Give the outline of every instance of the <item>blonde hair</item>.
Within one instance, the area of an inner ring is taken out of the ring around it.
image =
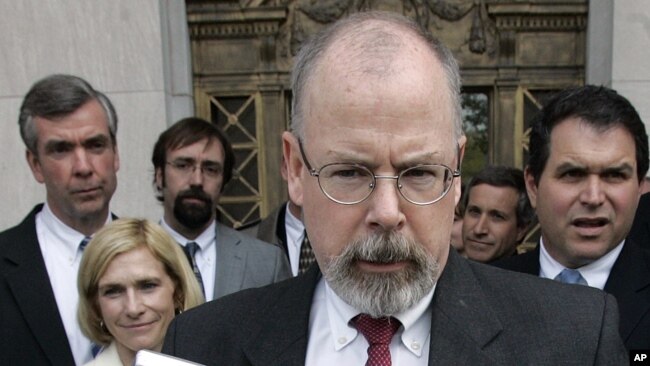
[[[112,260],[117,256],[143,246],[147,248],[163,265],[166,272],[175,284],[174,301],[176,312],[180,312],[203,303],[204,299],[198,283],[181,248],[168,233],[158,225],[148,220],[129,218],[114,221],[97,232],[84,251],[78,275],[77,287],[79,292],[78,321],[82,332],[91,340],[97,344],[106,345],[112,342],[113,337],[102,324],[102,318],[97,299],[98,291],[98,284]]]

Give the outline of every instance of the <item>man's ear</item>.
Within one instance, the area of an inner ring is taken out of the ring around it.
[[[42,168],[38,156],[28,149],[26,151],[26,158],[27,162],[36,181],[40,183],[44,183],[44,176],[42,172]]]
[[[458,168],[462,165],[466,143],[467,140],[465,134],[459,138],[457,143],[458,145]],[[461,198],[462,190],[462,176],[455,179],[454,186],[455,203],[457,206]],[[456,167],[452,167],[452,169],[456,169]]]
[[[116,142],[113,147],[114,151],[114,171],[117,172],[119,171],[120,165],[119,151],[118,150]]]
[[[162,168],[156,168],[155,171],[155,186],[158,193],[162,192],[164,179],[163,175],[163,171]]]
[[[529,226],[518,226],[517,228],[516,243],[518,244],[522,243],[522,242],[529,230],[532,224],[527,225]]]
[[[538,187],[534,177],[532,173],[527,166],[524,172],[524,176],[526,187],[527,193],[532,207],[536,209],[537,191]]]
[[[287,182],[289,195],[293,203],[302,207],[303,203],[303,190],[302,183],[303,163],[300,152],[297,139],[291,132],[285,131],[282,135],[284,162],[285,161],[287,172]]]

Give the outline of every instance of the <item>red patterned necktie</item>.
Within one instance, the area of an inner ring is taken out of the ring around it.
[[[359,332],[364,335],[369,344],[368,351],[368,359],[365,366],[391,366],[391,357],[389,348],[392,338],[397,331],[401,324],[396,318],[388,317],[374,318],[366,314],[360,314],[351,320]]]

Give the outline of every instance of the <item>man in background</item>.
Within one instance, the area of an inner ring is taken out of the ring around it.
[[[302,208],[289,199],[273,211],[264,219],[241,228],[242,231],[256,237],[261,240],[267,242],[280,246],[284,251],[288,258],[293,276],[304,273],[316,261],[302,221]],[[281,173],[285,182],[287,178],[287,169],[285,160],[282,157]]]
[[[461,197],[458,203],[455,208],[454,213],[454,218],[452,227],[451,236],[450,242],[452,247],[463,257],[467,257],[463,240],[463,224],[464,208],[465,186],[463,183],[461,186]]]
[[[81,78],[69,75],[51,75],[35,83],[26,95],[20,108],[19,125],[22,138],[26,146],[26,159],[36,181],[45,185],[46,202],[36,206],[20,224],[0,234],[0,363],[4,365],[81,365],[92,359],[91,342],[81,333],[76,317],[78,294],[76,286],[78,269],[85,245],[93,234],[112,219],[109,209],[109,202],[116,188],[119,159],[116,142],[117,116],[109,99]]]
[[[164,209],[161,224],[183,248],[208,301],[247,288],[262,286],[282,280],[291,276],[286,257],[279,247],[265,243],[231,229],[216,221],[217,205],[222,191],[232,176],[234,164],[234,154],[230,143],[225,136],[213,123],[197,118],[187,118],[179,121],[161,134],[154,148],[152,160],[154,168],[154,182]]]
[[[605,87],[583,86],[562,91],[548,101],[533,121],[529,150],[529,159],[525,172],[527,190],[532,204],[536,210],[541,229],[540,243],[536,250],[508,259],[498,266],[568,283],[574,283],[597,288],[613,295],[617,300],[620,312],[620,333],[628,349],[650,349],[650,253],[642,249],[627,236],[632,224],[641,192],[641,183],[648,170],[648,140],[644,125],[636,111],[626,98]]]
[[[488,166],[475,175],[470,181],[466,189],[465,200],[465,208],[463,220],[463,240],[465,253],[469,259],[485,263],[512,256],[517,253],[517,245],[522,241],[534,218],[535,214],[527,195],[522,171],[516,168],[501,166]]]

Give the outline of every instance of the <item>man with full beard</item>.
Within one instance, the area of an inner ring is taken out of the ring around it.
[[[455,206],[460,197],[460,165],[466,139],[462,131],[459,97],[460,81],[458,67],[450,52],[418,25],[395,13],[360,12],[337,22],[308,41],[296,57],[292,77],[292,130],[283,134],[283,152],[288,165],[288,186],[291,199],[303,208],[303,219],[318,264],[301,276],[273,285],[236,294],[182,313],[171,323],[162,351],[206,365],[488,365],[625,364],[628,356],[617,333],[617,308],[612,296],[584,287],[576,288],[467,261],[449,247]]]
[[[216,208],[221,193],[231,177],[234,164],[234,156],[232,148],[225,136],[215,125],[198,118],[186,118],[178,122],[162,133],[155,145],[152,160],[155,170],[154,183],[159,194],[157,198],[163,203],[164,213],[161,224],[183,248],[208,301],[247,288],[258,287],[289,278],[291,274],[286,257],[278,246],[265,243],[231,229],[216,221]]]

